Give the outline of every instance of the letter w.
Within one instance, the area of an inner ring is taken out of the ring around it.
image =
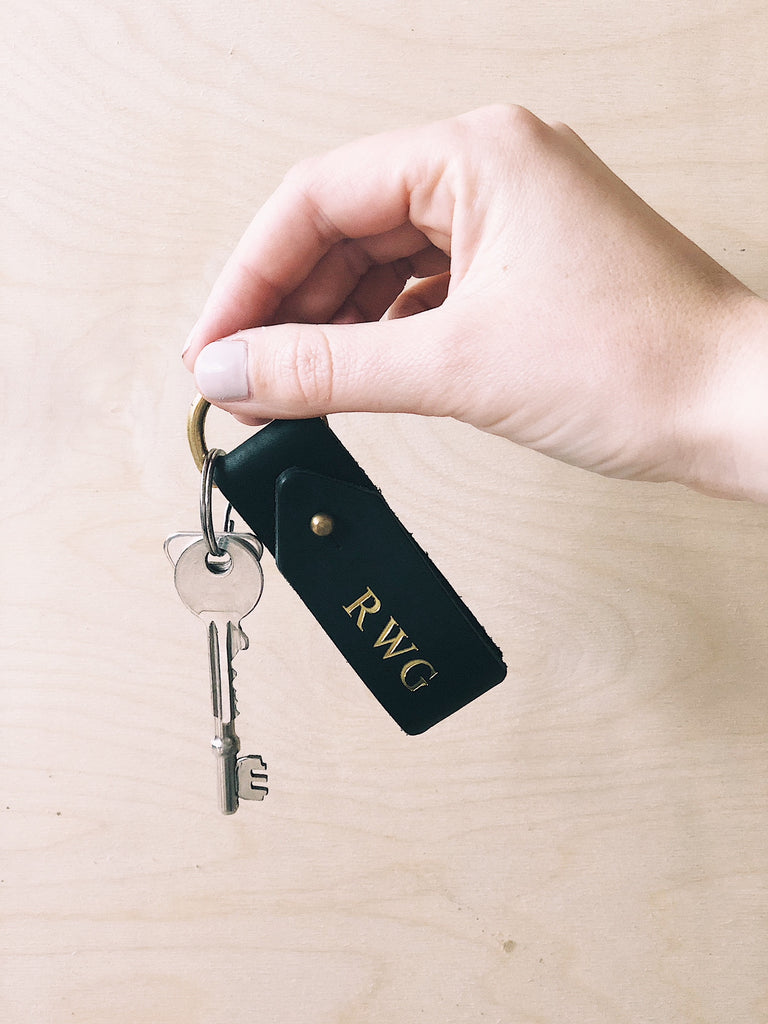
[[[419,650],[416,646],[412,644],[408,647],[398,649],[399,645],[403,640],[408,639],[406,635],[396,622],[393,617],[390,617],[389,622],[373,646],[375,648],[387,646],[387,651],[383,656],[384,661],[394,656]],[[394,637],[390,636],[393,628],[397,628],[397,633]]]

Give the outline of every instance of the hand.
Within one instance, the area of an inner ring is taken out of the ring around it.
[[[651,480],[677,480],[706,491],[768,499],[768,469],[749,446],[762,440],[768,383],[764,338],[768,339],[768,306],[649,208],[565,125],[546,125],[522,108],[493,107],[432,125],[361,140],[296,166],[256,216],[222,273],[188,342],[185,359],[204,395],[248,424],[343,411],[396,411],[455,417],[578,466],[611,475]]]

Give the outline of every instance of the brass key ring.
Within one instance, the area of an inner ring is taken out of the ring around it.
[[[202,473],[204,462],[209,450],[206,443],[204,430],[206,418],[211,405],[202,395],[198,394],[191,405],[188,415],[187,424],[187,435],[189,444],[197,469]]]

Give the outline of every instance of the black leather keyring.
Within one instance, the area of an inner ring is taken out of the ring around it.
[[[402,525],[381,494],[323,419],[271,422],[233,451],[216,459],[214,479],[221,492],[274,556],[276,565],[371,692],[407,734],[422,733],[502,681],[507,671],[500,651],[431,560]]]

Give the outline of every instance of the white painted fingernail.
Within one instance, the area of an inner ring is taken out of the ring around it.
[[[247,371],[247,344],[243,340],[232,338],[211,343],[203,348],[197,358],[194,369],[196,383],[199,391],[207,399],[221,402],[238,401],[248,398],[249,394]]]

